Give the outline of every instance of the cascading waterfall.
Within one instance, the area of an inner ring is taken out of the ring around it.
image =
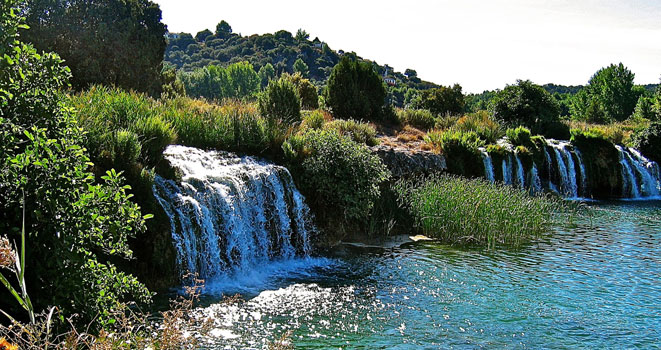
[[[485,169],[485,176],[487,180],[491,182],[495,182],[495,179],[494,170],[491,157],[486,150],[485,150],[481,148],[480,150],[482,155],[483,162]]]
[[[517,167],[516,174],[517,172],[517,179],[519,187],[524,188],[525,188],[525,180],[524,169],[522,164],[517,154],[514,155],[516,161]]]
[[[535,163],[533,163],[533,166],[531,170],[531,182],[530,180],[531,186],[530,184],[531,193],[534,194],[542,193],[543,191],[541,179],[539,176],[537,167]]]
[[[547,166],[548,182],[549,189],[554,192],[559,193],[557,186],[553,183],[552,178],[552,166],[553,164],[549,153],[548,152],[546,147],[542,147],[544,151],[545,158]]]
[[[574,152],[578,160],[579,167],[580,171],[581,184],[580,188],[581,194],[585,196],[587,192],[587,175],[582,155],[578,148],[574,148]]]
[[[635,198],[658,197],[660,192],[660,181],[658,164],[649,160],[640,154],[637,150],[630,148],[624,148],[620,146],[616,146],[619,153],[620,162],[622,169],[621,173],[622,177],[622,195],[628,197]]]
[[[165,158],[182,174],[181,183],[155,176],[154,194],[170,219],[172,236],[177,252],[177,261],[182,272],[197,273],[201,278],[212,279],[236,272],[249,270],[266,265],[275,260],[282,260],[308,256],[310,251],[309,235],[315,230],[309,220],[310,214],[302,196],[295,187],[289,173],[286,168],[262,162],[250,157],[241,157],[225,152],[203,151],[195,148],[180,146],[169,146],[164,153]]]
[[[508,185],[512,185],[512,181],[511,160],[511,155],[509,155],[503,159],[502,164],[503,182]]]
[[[528,189],[532,193],[541,193],[546,189],[557,193],[567,198],[574,198],[588,197],[592,195],[584,158],[580,150],[569,142],[547,139],[545,144],[541,148],[544,157],[539,165],[540,160],[533,161],[532,166],[528,168],[524,167],[518,153],[514,151],[512,146],[500,140],[498,144],[507,150],[502,158],[502,181],[506,184]],[[619,170],[621,174],[621,194],[623,198],[643,199],[656,198],[661,198],[661,171],[658,164],[646,158],[637,150],[620,146],[615,146],[619,155]],[[485,175],[491,182],[495,181],[492,156],[481,147],[482,158],[485,168]]]

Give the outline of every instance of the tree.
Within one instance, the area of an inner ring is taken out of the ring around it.
[[[268,85],[269,81],[275,78],[276,74],[275,70],[272,64],[270,63],[265,64],[267,65],[262,66],[259,70],[258,75],[260,79],[262,88],[266,87]]]
[[[232,29],[230,25],[224,20],[223,20],[217,24],[216,29],[216,33],[215,31],[216,36],[221,37],[219,38],[224,38],[228,36],[232,33]]]
[[[516,85],[509,85],[503,90],[497,93],[493,99],[490,108],[494,117],[510,125],[522,125],[527,127],[535,133],[540,133],[540,129],[544,127],[545,124],[558,122],[559,118],[560,108],[556,99],[540,86],[535,84],[528,80],[518,80]]]
[[[316,87],[307,79],[303,78],[301,74],[297,73],[293,75],[291,75],[284,73],[281,78],[290,81],[296,88],[299,97],[301,101],[301,106],[303,109],[310,110],[315,109],[319,107],[318,100],[318,96]]]
[[[645,96],[641,95],[639,98],[633,113],[633,118],[639,119],[643,118],[644,119],[656,119],[656,114],[653,108],[652,100]]]
[[[208,29],[204,29],[204,30],[197,33],[195,37],[195,40],[198,42],[204,42],[208,37],[213,35],[213,33]]]
[[[295,39],[300,42],[308,40],[310,36],[306,31],[302,29],[298,29],[295,36]]]
[[[633,73],[621,63],[617,65],[612,64],[609,66],[601,69],[594,74],[585,88],[588,100],[594,100],[603,108],[604,114],[605,121],[621,121],[627,119],[633,112],[639,97],[639,95],[634,88],[634,80],[635,74]]]
[[[632,138],[632,143],[635,148],[640,150],[645,156],[658,163],[661,162],[661,121],[654,121],[646,128],[636,132]]]
[[[166,45],[165,35],[166,27],[161,21],[161,11],[158,5],[148,0],[116,0],[100,1],[78,0],[33,0],[28,2],[24,9],[30,29],[22,33],[22,37],[41,51],[55,51],[65,60],[73,75],[71,82],[74,89],[80,90],[94,84],[107,84],[156,95],[160,94],[161,84],[160,78],[161,66]]]
[[[243,98],[252,96],[258,93],[260,89],[260,79],[258,75],[254,70],[253,66],[248,62],[237,62],[239,63],[232,64],[226,68],[226,72],[230,86],[223,88],[226,97],[237,98]]]
[[[292,82],[285,78],[271,81],[263,92],[258,96],[258,107],[261,115],[265,116],[272,125],[282,124],[288,126],[301,121],[301,116],[300,112],[301,104],[296,88]]]
[[[451,87],[440,86],[442,87],[424,90],[419,94],[419,99],[416,103],[418,108],[423,108],[428,110],[435,114],[442,115],[457,115],[463,112],[465,103],[462,88],[458,83]]]
[[[293,69],[294,73],[298,73],[302,75],[300,76],[307,77],[309,73],[308,65],[300,58],[298,58],[295,62],[293,66]]]
[[[417,77],[417,72],[415,70],[411,69],[406,69],[404,73],[409,79],[415,77]]]
[[[344,55],[340,61],[333,69],[328,81],[327,87],[324,93],[326,104],[331,110],[334,116],[341,119],[361,119],[378,120],[384,118],[383,110],[385,106],[386,90],[381,78],[372,68],[371,64],[352,59]]]
[[[86,324],[96,317],[103,323],[110,321],[111,310],[122,310],[121,302],[128,300],[148,301],[151,296],[145,287],[133,276],[123,273],[110,262],[130,258],[132,254],[127,241],[143,231],[145,223],[138,206],[132,203],[120,176],[112,170],[99,180],[89,171],[89,159],[82,145],[84,133],[77,124],[72,110],[60,89],[68,87],[69,70],[57,55],[50,53],[38,54],[32,46],[18,42],[16,32],[18,23],[16,1],[0,1],[0,21],[3,27],[0,36],[0,232],[14,241],[23,226],[28,234],[25,272],[33,306],[39,311],[47,306],[56,305],[67,314],[77,313],[83,317],[77,320]],[[13,299],[5,293],[0,292],[0,309],[9,310]]]

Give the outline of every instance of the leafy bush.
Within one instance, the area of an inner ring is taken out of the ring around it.
[[[280,77],[292,82],[296,88],[301,101],[301,109],[312,110],[319,108],[319,105],[317,89],[308,79],[303,78],[303,76],[299,73],[292,75],[285,73]]]
[[[354,119],[381,120],[385,117],[383,109],[385,104],[386,90],[383,82],[381,78],[374,70],[371,63],[355,60],[345,55],[334,68],[328,80],[327,87],[324,94],[326,104],[330,109],[334,117],[341,119]]]
[[[504,133],[500,124],[492,118],[489,115],[486,111],[479,111],[459,118],[452,127],[453,130],[465,132],[473,132],[477,133],[479,137],[487,143],[494,143],[504,135]]]
[[[638,132],[636,132],[632,138],[632,145],[643,153],[646,157],[659,163],[661,163],[661,122],[653,122],[650,126]]]
[[[484,171],[479,148],[485,145],[484,141],[474,131],[465,132],[454,130],[449,130],[445,131],[433,131],[427,134],[426,141],[441,149],[446,158],[448,171],[454,174],[474,177],[483,175]]]
[[[370,124],[358,122],[350,119],[348,120],[334,120],[328,123],[323,127],[327,129],[337,130],[342,135],[348,136],[355,142],[365,144],[369,146],[376,146],[379,142],[376,136],[376,130]]]
[[[301,106],[301,102],[296,88],[292,82],[284,77],[277,80],[272,80],[264,91],[259,95],[258,100],[259,111],[261,115],[273,122],[279,121],[289,125],[300,122],[301,118],[300,112]]]
[[[432,113],[428,110],[422,109],[410,109],[400,109],[396,110],[397,119],[401,124],[406,125],[410,125],[416,128],[423,130],[428,130],[433,129],[436,123],[436,119]]]
[[[68,315],[75,313],[81,315],[80,322],[87,323],[98,317],[102,325],[112,322],[110,314],[128,300],[149,301],[152,295],[135,277],[124,273],[110,262],[133,257],[127,241],[144,231],[145,222],[139,207],[132,202],[121,177],[115,172],[109,172],[99,180],[89,171],[89,159],[81,146],[83,131],[76,123],[72,110],[58,90],[66,87],[69,71],[55,54],[38,54],[33,47],[16,42],[16,28],[19,22],[15,14],[19,12],[15,1],[5,1],[0,4],[0,22],[3,26],[0,36],[0,128],[0,231],[14,241],[24,226],[29,235],[27,252],[25,258],[26,283],[30,288],[32,303],[37,311],[55,304]],[[0,309],[13,313],[16,309],[9,298],[1,298]],[[22,212],[26,213],[24,224]]]
[[[543,197],[531,197],[524,190],[501,184],[494,184],[482,179],[469,179],[453,176],[444,175],[411,181],[401,181],[396,184],[400,199],[409,209],[424,234],[449,243],[468,244],[477,244],[492,248],[498,245],[519,245],[546,233],[551,225],[554,212],[561,207],[560,202]]]
[[[492,113],[496,119],[500,120],[509,125],[522,125],[532,129],[536,134],[540,125],[559,121],[560,108],[558,102],[545,90],[540,86],[528,81],[519,80],[516,85],[509,85],[503,90],[497,93],[492,101],[490,106]]]
[[[380,159],[365,146],[353,141],[348,137],[340,135],[336,130],[309,130],[301,134],[293,135],[282,146],[298,185],[312,205],[319,209],[315,213],[326,215],[334,215],[343,217],[348,220],[354,220],[358,221],[366,219],[380,194],[380,185],[390,177],[390,173]]]
[[[507,129],[506,132],[507,137],[512,145],[516,146],[520,145],[525,146],[532,144],[531,133],[529,129],[522,126],[518,126],[520,127]]]
[[[323,112],[318,110],[312,111],[302,111],[302,127],[310,129],[321,129],[324,125],[326,119]]]

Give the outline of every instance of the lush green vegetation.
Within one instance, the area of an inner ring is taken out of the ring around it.
[[[632,146],[638,149],[650,159],[656,161],[657,163],[661,162],[661,121],[655,121],[648,127],[637,132],[633,137],[631,143]]]
[[[182,82],[185,89],[186,93],[193,97],[202,97],[206,99],[219,101],[226,98],[236,98],[240,99],[255,96],[260,90],[261,79],[255,71],[250,63],[246,62],[237,62],[225,68],[211,65],[194,71],[189,73],[180,73],[178,77]]]
[[[157,4],[147,0],[119,0],[97,1],[80,0],[64,1],[29,0],[22,10],[26,15],[26,21],[30,29],[21,32],[21,38],[33,44],[39,51],[56,52],[63,58],[73,74],[71,82],[74,89],[80,90],[95,84],[105,84],[148,93],[157,96],[162,90],[161,68],[166,45],[166,27],[161,21],[161,11]]]
[[[470,179],[445,175],[410,181],[402,181],[397,184],[396,188],[404,205],[410,210],[417,224],[425,235],[450,243],[465,244],[477,244],[493,247],[500,245],[520,245],[548,232],[554,214],[561,206],[559,201],[543,197],[532,197],[522,190],[502,184],[493,184],[481,179]]]
[[[326,105],[334,116],[341,119],[365,119],[378,121],[385,118],[384,104],[386,93],[384,83],[374,70],[370,64],[345,57],[334,67],[329,79],[327,87],[324,94]]]
[[[376,201],[380,195],[380,185],[390,177],[390,173],[377,156],[372,153],[365,145],[360,144],[332,129],[322,130],[311,129],[291,137],[283,145],[284,152],[294,176],[309,202],[316,210],[317,215],[323,215],[327,217],[339,216],[353,222],[367,219]]]
[[[17,41],[17,29],[21,21],[17,16],[17,2],[4,0],[0,5],[0,21],[5,29],[0,34],[0,163],[0,231],[10,242],[21,238],[21,232],[27,232],[25,239],[28,248],[22,251],[21,262],[22,286],[29,285],[30,307],[36,313],[56,304],[66,315],[79,314],[78,322],[86,323],[96,319],[95,326],[112,324],[112,313],[123,308],[123,302],[129,300],[148,302],[152,295],[136,278],[123,272],[111,262],[132,258],[132,253],[127,240],[142,233],[145,227],[145,220],[138,206],[133,203],[121,176],[112,171],[97,179],[89,170],[89,159],[83,147],[83,130],[77,125],[71,108],[60,91],[67,83],[69,72],[57,55],[48,53],[38,54],[33,47]],[[3,290],[0,300],[0,308],[20,318],[16,301]]]

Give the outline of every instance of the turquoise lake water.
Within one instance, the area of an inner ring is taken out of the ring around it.
[[[203,342],[210,348],[266,348],[268,343],[286,334],[295,348],[308,349],[625,349],[633,348],[652,349],[661,347],[661,203],[656,202],[589,203],[592,215],[579,217],[571,227],[559,227],[540,241],[518,250],[500,249],[491,251],[456,248],[433,242],[419,242],[392,249],[341,247],[324,257],[274,263],[236,278],[208,283],[204,304],[196,313],[214,319],[213,329]],[[246,301],[229,305],[216,302],[219,294],[241,292]]]

